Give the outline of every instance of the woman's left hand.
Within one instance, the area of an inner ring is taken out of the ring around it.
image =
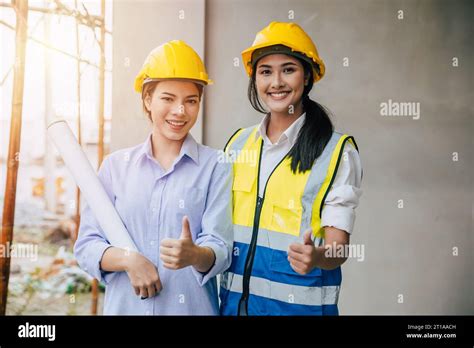
[[[198,253],[198,249],[199,247],[194,244],[189,224],[188,218],[184,217],[180,239],[166,239],[162,240],[160,248],[160,258],[163,262],[163,266],[169,269],[177,270],[197,263]]]
[[[311,272],[315,266],[317,261],[317,251],[311,238],[312,231],[308,229],[304,234],[303,240],[304,244],[294,243],[289,246],[288,255],[288,260],[293,270],[298,273],[303,275],[307,274]]]
[[[194,244],[188,218],[184,215],[182,223],[182,231],[179,239],[165,239],[161,242],[160,249],[160,258],[163,262],[163,266],[169,269],[176,270],[189,266],[193,266],[198,271],[202,273],[208,272],[214,264],[216,257],[214,252],[211,248],[206,246],[202,247],[198,245]]]

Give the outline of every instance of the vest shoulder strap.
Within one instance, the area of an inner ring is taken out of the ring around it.
[[[339,139],[333,151],[329,165],[326,178],[321,191],[322,197],[320,197],[319,206],[319,215],[321,218],[322,211],[326,197],[331,189],[334,181],[336,177],[339,166],[346,142],[352,143],[357,151],[359,151],[358,147],[353,137],[343,133]]]
[[[238,129],[230,138],[224,148],[224,152],[226,153],[232,148],[238,147],[239,148],[243,147],[243,146],[250,135],[256,131],[257,127],[252,126],[252,127]]]
[[[235,140],[238,137],[239,133],[245,128],[239,128],[233,133],[226,143],[223,150],[225,153],[230,146]]]
[[[348,136],[348,140],[351,144],[352,142],[352,144],[359,153],[359,149],[357,144],[353,136]]]

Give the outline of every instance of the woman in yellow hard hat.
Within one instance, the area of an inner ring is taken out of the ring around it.
[[[234,159],[233,204],[234,243],[232,265],[221,279],[221,315],[338,315],[337,302],[342,279],[340,265],[348,258],[343,247],[348,246],[355,218],[354,211],[359,202],[362,171],[357,146],[353,137],[336,132],[326,110],[308,96],[314,84],[324,76],[325,67],[311,38],[295,23],[272,22],[258,33],[252,46],[241,53],[249,78],[248,95],[251,105],[265,116],[259,125],[238,130],[229,140],[224,151]]]
[[[152,124],[152,130],[145,142],[134,147],[114,152],[104,160],[98,175],[101,180],[139,251],[130,253],[110,245],[88,207],[82,213],[79,237],[75,245],[75,254],[81,267],[93,276],[107,283],[104,310],[104,314],[134,314],[139,315],[184,314],[214,315],[219,314],[216,275],[227,269],[230,263],[232,240],[231,205],[231,166],[218,161],[219,151],[198,144],[189,133],[197,119],[204,86],[210,83],[203,62],[195,51],[183,41],[174,40],[159,46],[150,53],[136,79],[134,87],[141,95],[144,110]]]

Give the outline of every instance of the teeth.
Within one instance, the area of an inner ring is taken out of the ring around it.
[[[290,93],[288,92],[282,92],[278,93],[269,93],[273,96],[280,97],[282,97],[286,95]]]
[[[172,125],[177,126],[181,126],[185,124],[187,122],[181,121],[174,121],[168,120],[165,122],[167,122]]]

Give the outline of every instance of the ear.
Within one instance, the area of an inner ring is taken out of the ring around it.
[[[150,112],[151,106],[151,100],[152,98],[149,93],[147,93],[144,99],[144,103],[147,110],[148,111]]]

